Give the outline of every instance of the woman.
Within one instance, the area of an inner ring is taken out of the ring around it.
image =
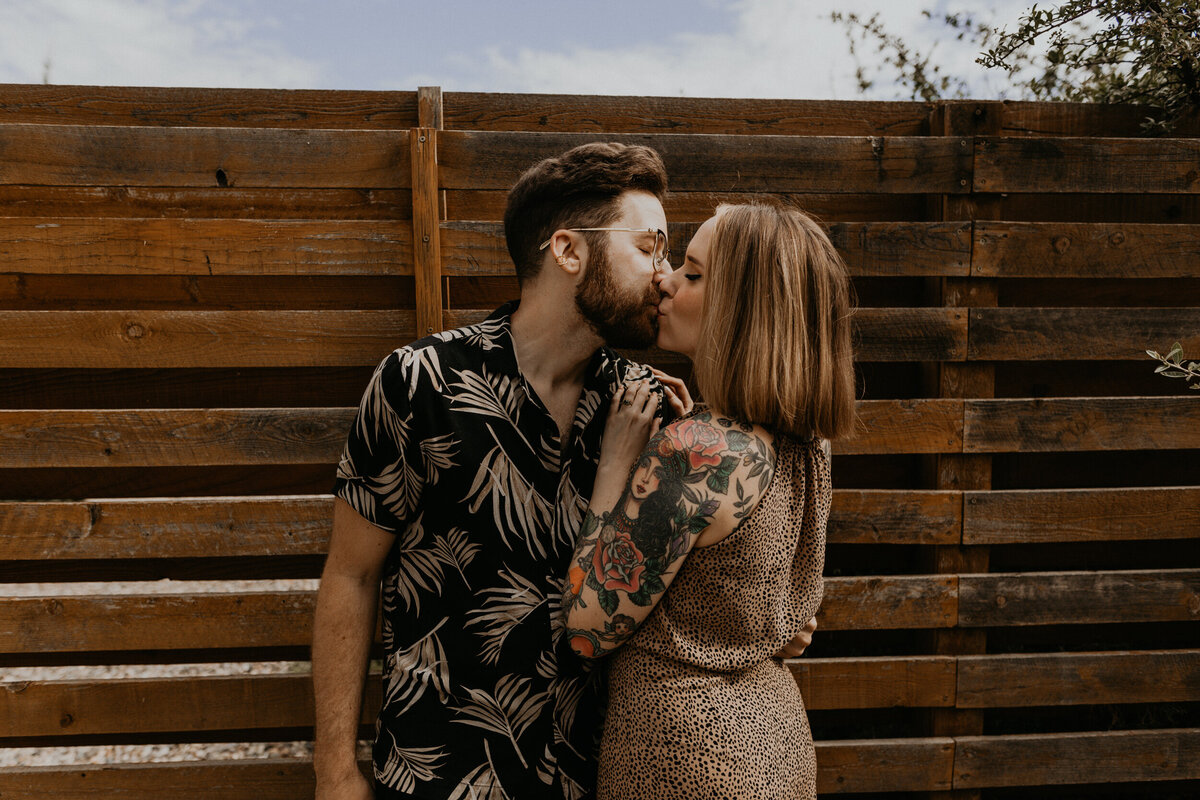
[[[629,386],[612,402],[594,492],[564,589],[568,634],[575,652],[592,659],[619,649],[610,664],[610,699],[599,764],[598,798],[815,798],[815,764],[812,740],[798,688],[787,668],[773,657],[814,614],[821,600],[825,529],[832,492],[826,441],[848,433],[854,423],[849,281],[844,265],[822,230],[800,211],[765,205],[724,206],[697,230],[681,267],[661,280],[658,346],[690,356],[698,386],[707,404],[658,431],[653,419],[656,402],[644,384]]]

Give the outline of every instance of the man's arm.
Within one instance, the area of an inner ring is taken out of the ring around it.
[[[333,531],[319,589],[313,629],[312,662],[315,705],[315,745],[316,800],[372,798],[371,787],[357,767],[357,736],[370,648],[375,628],[381,576],[385,559],[396,537],[365,520],[339,497],[335,501]]]

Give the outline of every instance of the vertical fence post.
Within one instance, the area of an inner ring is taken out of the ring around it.
[[[998,133],[1003,106],[999,103],[943,102],[934,110],[930,121],[931,135],[960,137],[965,146],[974,147],[972,136]],[[994,367],[988,364],[962,362],[933,364],[926,375],[928,395],[942,398],[972,399],[994,397]],[[927,464],[927,480],[936,489],[967,491],[990,489],[992,484],[992,460],[990,456],[971,454],[931,455]],[[944,277],[930,280],[928,298],[935,305],[957,308],[985,307],[998,305],[997,280],[968,277]],[[989,549],[979,546],[960,545],[932,547],[928,557],[927,568],[933,573],[954,575],[988,572]],[[975,736],[984,734],[983,711],[972,709],[930,709],[929,734],[935,736]],[[957,656],[986,653],[986,633],[981,630],[955,628],[930,632],[932,654]],[[941,220],[975,220],[976,210],[972,195],[944,195],[936,199],[931,216]],[[979,791],[932,792],[933,797],[957,800],[979,800]]]
[[[420,338],[443,329],[440,238],[441,207],[439,191],[437,135],[442,123],[441,90],[437,87],[421,87],[418,91],[419,127],[410,130],[410,148],[412,179],[412,215],[416,326],[416,337]]]

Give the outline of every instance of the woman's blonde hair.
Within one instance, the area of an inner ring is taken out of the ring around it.
[[[798,209],[762,204],[718,206],[709,252],[701,329],[693,368],[698,387],[708,405],[726,414],[793,435],[834,439],[851,433],[855,424],[854,372],[851,336],[852,292],[846,267],[821,227]]]

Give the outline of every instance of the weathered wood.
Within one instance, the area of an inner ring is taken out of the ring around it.
[[[787,662],[803,694],[805,706],[808,710],[865,708],[954,706],[957,680],[955,658],[940,656],[909,656],[899,657],[820,659],[798,659]]]
[[[835,489],[827,533],[828,542],[838,544],[954,544],[959,541],[963,519],[962,494],[954,491],[911,491]]]
[[[819,794],[948,790],[952,784],[955,745],[953,739],[945,736],[907,739],[870,739],[816,742],[817,774],[817,790]]]
[[[962,450],[962,417],[963,401],[952,399],[930,399],[926,400],[867,400],[858,402],[859,427],[855,437],[833,443],[834,454],[930,453],[957,452]]]
[[[1129,104],[1074,103],[1037,101],[1004,101],[1001,131],[1003,136],[1040,136],[1143,137],[1147,135],[1141,127],[1147,118],[1159,113],[1145,105]],[[1184,119],[1173,134],[1177,136],[1192,136],[1200,134],[1197,124],[1198,119]]]
[[[971,308],[968,359],[988,361],[1013,360],[1145,360],[1147,349],[1166,350],[1174,340],[1182,341],[1186,353],[1200,349],[1200,308]]]
[[[1200,537],[1200,487],[1165,487],[1155,488],[995,491],[965,493],[963,515],[963,542],[969,544],[991,544],[1186,539]]]
[[[1133,139],[1066,137],[1057,138],[975,137],[974,192],[1015,193],[1067,193],[1074,192],[1107,193],[1141,192],[1148,193],[1199,193],[1200,187],[1200,141],[1193,139]]]
[[[971,223],[883,222],[879,223],[834,223],[824,226],[853,276],[860,277],[877,276],[966,275],[971,261]],[[502,223],[497,222],[447,221],[440,226],[445,275],[510,275],[515,273],[504,239]],[[677,264],[687,243],[685,239],[679,242],[672,240],[672,258]]]
[[[755,135],[892,136],[925,136],[929,104],[914,102],[901,102],[700,98],[448,92],[444,93],[446,128],[479,131],[512,131],[713,134]]]
[[[1200,621],[1200,569],[1171,570],[972,574],[958,576],[958,616],[960,626],[1021,626],[1036,625]]]
[[[964,452],[1034,452],[1200,448],[1200,405],[1193,397],[1131,397],[1127,398],[1065,398],[994,400],[968,400],[965,405]]]
[[[970,274],[985,277],[1080,278],[1109,278],[1132,279],[1200,277],[1200,226],[1108,223],[994,222],[981,220],[975,223]]]
[[[37,653],[124,650],[180,650],[214,648],[305,646],[310,644],[312,615],[315,605],[315,591],[286,592],[112,595],[63,595],[28,597],[0,597],[0,653]]]
[[[961,656],[958,661],[957,706],[976,708],[1170,702],[1193,702],[1200,698],[1200,650],[1162,651]]]
[[[1200,731],[1193,728],[1104,732],[1039,734],[986,737],[962,737],[956,740],[954,787],[1032,786],[1200,779]]]
[[[416,329],[419,338],[443,330],[442,305],[442,262],[439,229],[440,211],[438,177],[438,131],[431,126],[410,130],[410,151],[413,180],[413,209],[412,232],[416,302]]]
[[[440,87],[434,86],[423,86],[418,88],[417,95],[418,123],[414,127],[441,129],[444,125],[444,116],[443,95]]]
[[[122,559],[141,558],[215,558],[239,556],[287,556],[324,554],[331,529],[333,501],[330,496],[297,495],[278,497],[210,497],[95,500],[82,502],[0,502],[0,560]]]
[[[40,274],[143,275],[412,275],[412,227],[403,221],[158,219],[127,218],[0,217],[0,230],[5,272]]]
[[[360,91],[70,86],[34,84],[8,84],[0,87],[0,122],[58,125],[177,126],[331,129],[361,128],[386,130],[414,127],[417,123],[416,93],[411,91]]]
[[[184,409],[24,411],[0,411],[0,467],[77,467],[186,466],[256,464],[334,464],[339,457],[355,408],[305,408],[301,409]]]
[[[872,630],[914,628],[943,628],[955,625],[958,614],[958,576],[923,575],[919,576],[881,576],[825,579],[825,599],[817,618],[821,630]]]
[[[964,193],[970,188],[971,140],[948,137],[813,137],[646,134],[484,133],[445,131],[439,141],[440,184],[447,189],[508,189],[522,171],[537,161],[590,141],[609,140],[654,147],[663,157],[673,190],[719,192],[853,192],[910,193],[927,192]]]
[[[0,311],[0,327],[6,334],[0,341],[0,367],[55,368],[352,366],[378,363],[388,352],[414,340],[415,320],[412,311],[170,311],[132,310],[124,311]]]
[[[362,188],[410,188],[407,153],[407,131],[189,128],[7,124],[0,126],[0,151],[6,156],[0,163],[0,184],[44,184],[66,186],[111,186]]]

